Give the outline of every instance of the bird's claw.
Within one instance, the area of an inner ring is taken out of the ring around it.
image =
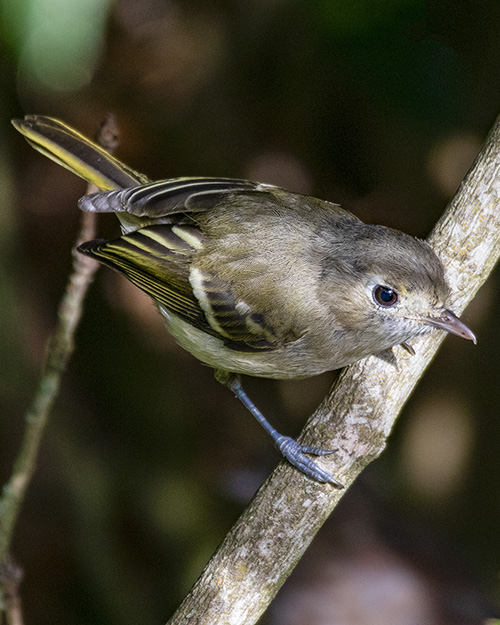
[[[304,454],[310,454],[318,456],[328,455],[334,452],[333,451],[300,444],[290,437],[284,436],[279,436],[275,442],[276,446],[283,456],[295,467],[306,475],[319,482],[324,483],[329,483],[338,488],[343,488],[345,487],[331,475],[322,469],[312,460]]]

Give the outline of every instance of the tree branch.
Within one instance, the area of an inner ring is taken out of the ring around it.
[[[168,625],[190,624],[249,625],[256,622],[291,572],[318,531],[345,492],[312,482],[286,463],[281,462],[233,527]],[[306,425],[301,439],[322,448],[326,446],[337,451],[317,461],[348,487],[367,464],[380,455],[397,416],[442,342],[445,334],[437,332],[415,343],[416,356],[411,356],[398,346],[394,350],[394,363],[372,356],[344,370],[332,391]],[[428,239],[446,266],[448,279],[453,291],[450,307],[460,314],[491,272],[500,255],[500,211],[498,205],[500,193],[500,122],[498,119],[482,150],[449,206]],[[464,343],[463,350],[471,349],[472,345]]]
[[[42,437],[51,409],[59,391],[61,378],[74,347],[74,335],[81,317],[84,298],[98,265],[93,259],[80,255],[74,249],[73,256],[73,272],[69,280],[58,310],[58,324],[48,343],[46,357],[39,384],[32,402],[25,415],[26,426],[20,451],[14,464],[12,475],[4,487],[0,503],[0,563],[7,562],[11,547],[13,532],[27,488],[32,478]],[[110,152],[115,148],[117,140],[116,123],[110,115],[100,129],[97,141]],[[95,237],[95,215],[91,213],[83,213],[76,245]],[[89,186],[87,193],[98,190]],[[0,579],[0,588],[2,588],[2,579]]]
[[[16,565],[12,559],[9,558],[0,565],[0,584],[3,590],[3,609],[5,613],[6,621],[6,625],[23,625],[24,622],[20,595],[19,590],[23,575],[22,569]]]

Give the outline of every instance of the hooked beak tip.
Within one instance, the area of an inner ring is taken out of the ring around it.
[[[447,309],[441,309],[439,315],[426,317],[423,321],[429,325],[446,331],[450,333],[454,334],[467,340],[471,340],[475,344],[477,344],[477,340],[475,335],[463,321],[451,311]]]

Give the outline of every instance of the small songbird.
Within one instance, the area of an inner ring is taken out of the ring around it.
[[[103,149],[58,120],[41,116],[30,116],[12,122],[33,147],[104,191],[82,197],[78,206],[84,211],[117,214],[123,235],[113,240],[93,240],[77,249],[122,273],[134,284],[151,296],[166,321],[167,328],[183,348],[216,370],[216,378],[231,389],[273,439],[280,452],[292,464],[312,479],[341,486],[330,474],[319,467],[309,456],[331,453],[326,450],[302,445],[276,431],[242,389],[240,374],[279,379],[303,378],[342,367],[400,344],[413,351],[407,341],[438,328],[476,342],[473,332],[446,305],[449,294],[443,264],[427,243],[385,226],[366,224],[337,205],[266,184],[231,178],[189,177],[153,182],[118,161]]]

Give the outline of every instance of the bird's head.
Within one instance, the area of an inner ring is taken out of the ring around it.
[[[334,307],[337,318],[347,330],[356,334],[357,340],[366,353],[374,353],[427,333],[436,328],[476,342],[474,334],[448,307],[450,289],[446,281],[443,264],[427,243],[395,230],[384,227],[364,224],[355,228],[349,238],[349,252],[344,242],[344,254],[336,252],[328,273],[334,284],[330,294],[339,293],[339,285],[344,282],[345,300]]]

